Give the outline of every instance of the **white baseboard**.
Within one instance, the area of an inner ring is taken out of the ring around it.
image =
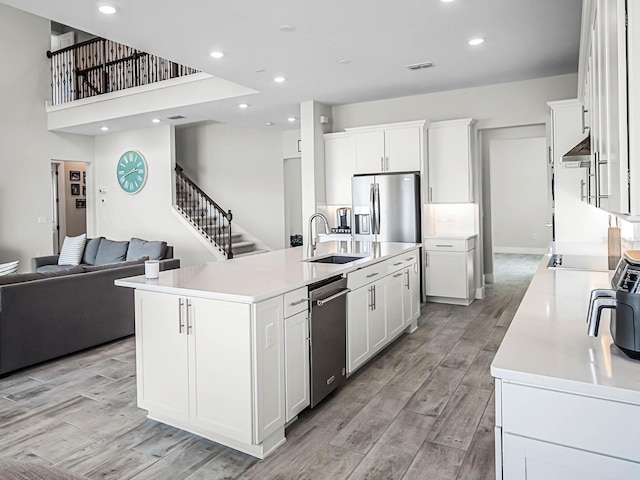
[[[493,246],[493,253],[523,254],[527,254],[542,255],[546,254],[549,248],[521,247],[497,247]]]
[[[496,281],[495,280],[494,274],[484,274],[485,285],[486,284],[492,284]]]
[[[482,287],[476,288],[475,299],[484,299],[485,297],[485,288],[483,285]]]

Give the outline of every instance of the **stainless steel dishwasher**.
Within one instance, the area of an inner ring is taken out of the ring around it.
[[[310,374],[311,384],[310,407],[314,407],[330,393],[346,381],[346,294],[350,291],[347,287],[347,279],[337,276],[309,285],[309,297],[311,305],[310,326]]]

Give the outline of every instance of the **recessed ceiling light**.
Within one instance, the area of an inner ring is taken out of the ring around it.
[[[108,131],[109,129],[109,127],[105,126],[101,127],[101,130],[104,131]]]
[[[151,122],[156,123],[160,123],[160,119],[156,118],[155,118],[151,120],[153,121]]]
[[[455,1],[453,0],[441,0],[441,2],[445,3],[449,3]]]
[[[468,44],[472,46],[476,46],[481,44],[485,41],[484,40],[483,38],[475,38],[470,40],[469,40]]]
[[[214,51],[212,52],[211,52],[210,56],[217,59],[224,57],[224,53],[221,51]]]
[[[278,83],[282,83],[286,81],[286,78],[282,76],[276,76],[274,79],[275,82]]]
[[[104,14],[109,15],[115,14],[117,12],[117,8],[115,6],[106,4],[104,5],[100,5],[98,8],[99,11]]]
[[[264,68],[259,68],[254,71],[257,73],[262,73],[266,71],[266,69]]]
[[[265,125],[267,126],[271,126],[275,123],[271,122],[266,122]]]
[[[295,27],[291,25],[285,24],[283,25],[282,25],[278,28],[283,32],[287,32],[287,33],[295,31]]]
[[[290,122],[295,122],[297,120],[296,117],[289,117],[288,120]]]
[[[350,62],[350,60],[348,59],[341,59],[337,60],[337,63],[341,65],[349,64]]]
[[[240,103],[238,106],[239,108],[244,109],[248,108],[250,106],[246,103]]]

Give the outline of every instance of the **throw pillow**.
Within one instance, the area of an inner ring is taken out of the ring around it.
[[[0,276],[4,276],[14,274],[17,272],[19,261],[13,261],[6,263],[0,264]]]
[[[58,262],[59,265],[79,265],[81,260],[86,242],[86,234],[82,234],[75,237],[65,237],[59,257]]]
[[[101,240],[105,237],[98,237],[94,238],[88,239],[85,247],[84,252],[82,259],[82,264],[94,265],[95,263],[98,250]]]
[[[125,260],[127,252],[128,244],[130,242],[124,241],[114,241],[105,238],[101,240],[96,256],[94,265],[101,265],[123,261]]]
[[[146,241],[135,237],[130,240],[126,258],[127,261],[137,259],[146,256],[152,260],[159,260],[163,258],[166,249],[167,243],[163,241]]]

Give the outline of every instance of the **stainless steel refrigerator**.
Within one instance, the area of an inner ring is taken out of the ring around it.
[[[420,221],[420,179],[419,174],[411,173],[397,173],[399,174],[355,175],[352,180],[352,209],[353,221],[352,228],[354,240],[386,241],[416,243],[421,242]]]

